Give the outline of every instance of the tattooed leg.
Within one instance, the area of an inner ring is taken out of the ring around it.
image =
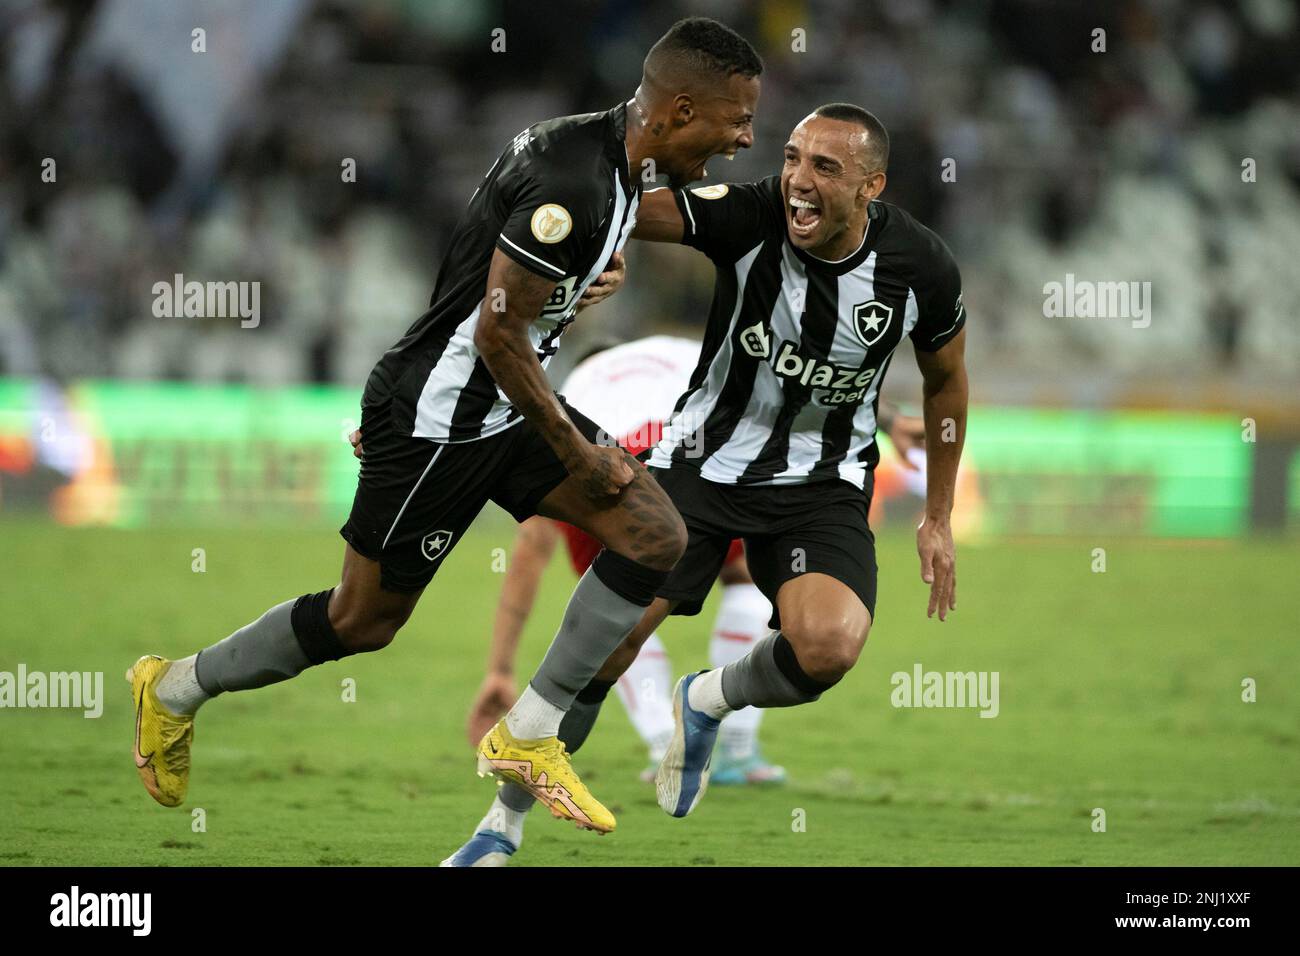
[[[598,539],[611,551],[654,570],[669,571],[685,548],[686,531],[681,518],[667,494],[649,472],[628,454],[626,459],[634,472],[634,479],[616,496],[595,500],[573,479],[566,479],[539,504],[539,514],[575,525]]]

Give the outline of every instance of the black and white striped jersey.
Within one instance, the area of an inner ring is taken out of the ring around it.
[[[367,403],[391,398],[394,423],[403,433],[447,443],[471,441],[497,434],[523,418],[500,389],[475,348],[474,338],[493,250],[498,249],[529,270],[556,282],[555,291],[528,333],[543,368],[558,349],[558,339],[572,321],[580,296],[632,232],[641,184],[629,176],[625,147],[626,111],[622,104],[608,111],[546,120],[521,132],[497,159],[475,192],[453,232],[428,309],[376,366],[367,385]]]
[[[861,488],[880,457],[875,437],[879,389],[896,346],[906,334],[918,350],[936,351],[958,334],[965,321],[958,268],[944,242],[899,207],[873,201],[861,247],[842,261],[825,262],[790,244],[778,176],[753,183],[708,186],[676,193],[685,228],[683,242],[708,254],[717,267],[716,286],[699,363],[649,464],[658,468],[696,467],[705,479],[723,484],[772,485],[842,478]]]

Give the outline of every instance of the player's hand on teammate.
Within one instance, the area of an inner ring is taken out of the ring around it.
[[[363,456],[361,441],[361,433],[359,428],[351,432],[348,438],[352,447],[354,457],[360,460]]]
[[[927,617],[933,617],[937,609],[941,622],[945,620],[948,612],[955,609],[955,551],[950,522],[946,519],[938,520],[927,516],[917,530],[917,546],[921,564],[921,574],[923,581],[931,586]]]
[[[918,416],[898,414],[893,419],[887,434],[898,453],[898,458],[902,467],[912,470],[919,470],[918,465],[909,458],[909,452],[914,449],[925,452],[926,444],[924,419]]]
[[[618,494],[634,479],[634,472],[628,462],[628,455],[621,447],[589,444],[579,445],[579,451],[566,465],[571,476],[577,480],[585,495],[590,499],[598,502]]]
[[[599,303],[616,293],[623,285],[626,275],[626,260],[621,252],[616,251],[603,271],[588,287],[580,298],[578,304],[579,311]]]
[[[485,735],[515,703],[517,698],[515,682],[511,675],[493,671],[486,675],[468,715],[467,724],[467,736],[471,746],[477,746]]]

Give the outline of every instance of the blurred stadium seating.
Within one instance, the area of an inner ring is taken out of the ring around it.
[[[319,382],[358,389],[375,360],[425,306],[451,226],[492,159],[516,132],[539,118],[608,107],[631,94],[645,49],[678,15],[713,14],[754,39],[767,61],[755,148],[710,174],[737,180],[776,172],[786,132],[817,103],[851,99],[875,111],[891,130],[894,148],[886,196],[945,235],[961,263],[972,321],[969,351],[977,402],[1072,409],[1142,407],[1246,414],[1299,431],[1300,268],[1300,13],[1292,0],[1129,0],[1125,2],[877,0],[644,3],[621,0],[463,3],[458,0],[236,0],[216,6],[193,0],[0,1],[0,377],[65,383],[86,379],[177,380],[269,386]],[[714,278],[708,262],[685,250],[632,246],[627,288],[575,327],[574,337],[700,332]],[[150,310],[152,285],[180,273],[189,278],[262,282],[262,322],[252,331],[226,319],[155,319]],[[1070,274],[1101,281],[1150,281],[1154,319],[1144,330],[1123,320],[1045,318],[1042,286]],[[888,391],[904,401],[915,391],[916,374],[899,361]],[[193,29],[205,30],[206,53],[191,51]],[[356,160],[356,182],[343,182],[343,160]],[[943,161],[955,159],[956,182],[941,180]],[[806,30],[806,52],[791,49],[795,29]],[[489,48],[496,28],[504,29],[505,53]],[[1106,52],[1092,50],[1096,28],[1105,30]],[[554,370],[582,350],[571,341]],[[41,175],[54,158],[55,182]]]
[[[1218,3],[1160,0],[1127,3],[931,2],[590,3],[304,2],[202,4],[192,0],[51,3],[8,0],[0,6],[0,328],[0,362],[6,374],[356,383],[427,299],[448,229],[502,142],[537,118],[606,107],[632,91],[643,52],[674,15],[709,12],[758,39],[768,62],[756,148],[719,174],[752,178],[774,171],[785,132],[812,106],[831,99],[852,99],[878,112],[892,130],[895,148],[887,196],[942,231],[961,260],[980,334],[971,335],[972,354],[1031,377],[1090,368],[1103,375],[1294,372],[1300,355],[1300,271],[1292,266],[1300,241],[1300,14],[1287,0]],[[254,350],[224,323],[160,323],[148,313],[149,286],[176,273],[262,280],[265,321]],[[1044,320],[1041,285],[1066,273],[1153,281],[1156,319],[1143,336],[1119,322]],[[600,320],[625,335],[665,326],[698,326],[712,276],[695,262],[688,282],[669,288],[650,279],[652,255],[634,249],[630,289]],[[190,52],[190,29],[206,29],[208,53]],[[358,161],[357,183],[339,181],[343,157]],[[490,54],[490,30],[505,28],[506,53]],[[1090,51],[1092,28],[1107,29],[1107,53]],[[808,52],[791,52],[790,30],[806,29]],[[956,159],[957,182],[939,181],[943,158]],[[57,159],[57,183],[38,175],[44,157]],[[1257,182],[1241,182],[1245,157],[1257,162]]]

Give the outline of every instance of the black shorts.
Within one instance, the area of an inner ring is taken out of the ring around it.
[[[718,575],[733,538],[743,537],[750,572],[757,586],[774,605],[770,627],[780,627],[775,595],[785,582],[807,572],[828,574],[856,592],[874,619],[877,582],[874,536],[868,525],[871,480],[869,472],[866,493],[843,479],[779,486],[724,485],[702,478],[697,470],[687,467],[650,469],[682,515],[689,535],[686,551],[657,595],[678,602],[673,614],[697,615]]]
[[[443,444],[402,434],[393,426],[390,399],[385,399],[362,407],[361,427],[363,456],[353,508],[340,534],[358,553],[381,564],[381,588],[397,592],[415,592],[429,584],[440,564],[490,499],[521,522],[534,515],[541,500],[567,477],[567,471],[542,435],[526,420],[490,437],[465,443]],[[595,443],[600,430],[594,423],[562,401],[568,414],[583,435]]]

